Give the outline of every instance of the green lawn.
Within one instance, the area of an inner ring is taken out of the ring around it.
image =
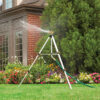
[[[68,86],[69,85],[63,84],[40,84],[42,85],[38,84],[29,84],[31,85],[25,84],[27,85],[20,85],[22,86],[18,88],[18,85],[0,85],[0,100],[100,100],[100,84],[94,86],[97,88],[89,88],[78,84],[72,85],[73,89],[71,91]]]

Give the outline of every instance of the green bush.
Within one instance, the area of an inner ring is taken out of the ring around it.
[[[35,80],[46,74],[47,74],[47,72],[51,69],[48,68],[46,64],[43,63],[41,64],[38,63],[34,65],[31,70],[30,73],[33,77],[33,82],[35,82]]]
[[[28,70],[29,67],[27,66],[22,66],[24,65],[17,63],[19,64],[15,63],[8,63],[5,67],[5,71],[9,71],[19,69],[20,70],[21,69]]]
[[[5,84],[6,82],[5,77],[6,79],[6,77],[3,71],[0,71],[0,84]]]

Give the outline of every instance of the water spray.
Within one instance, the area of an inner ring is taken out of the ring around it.
[[[47,33],[52,34],[53,32],[52,31],[43,29],[35,25],[30,24],[24,21],[21,21],[21,23],[23,27],[24,28],[28,30],[28,29],[31,30],[38,30],[36,31]]]

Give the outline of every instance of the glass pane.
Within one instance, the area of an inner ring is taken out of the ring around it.
[[[6,0],[6,9],[11,8],[12,8],[12,0]]]
[[[23,50],[22,45],[22,31],[18,31],[20,32],[16,32],[16,55],[19,61],[22,62],[22,54],[23,56],[22,52],[22,48]]]
[[[8,63],[8,42],[7,44],[8,40],[8,35],[4,34],[6,35],[2,35],[1,33],[0,38],[0,70],[4,70],[5,65]]]

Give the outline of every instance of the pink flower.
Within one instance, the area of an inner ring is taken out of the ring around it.
[[[11,79],[7,79],[7,82],[11,81],[9,80]]]
[[[100,78],[100,75],[97,76]]]
[[[73,82],[70,82],[70,84],[73,84]]]
[[[100,73],[95,73],[97,72],[93,73],[93,75],[99,74]]]
[[[72,77],[68,76],[69,79],[72,79],[70,78]]]
[[[95,78],[94,76],[93,80],[97,79]]]
[[[39,83],[42,84],[43,84],[43,82]]]
[[[95,83],[98,83],[97,79],[96,81],[95,79]]]
[[[48,73],[47,76],[50,77],[50,73]]]

